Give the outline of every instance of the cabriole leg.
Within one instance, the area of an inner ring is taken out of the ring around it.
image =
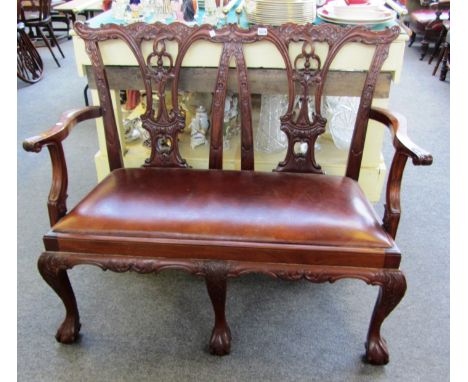
[[[389,355],[385,339],[381,337],[380,331],[382,323],[391,312],[398,304],[404,296],[406,289],[406,281],[402,272],[398,271],[390,271],[382,273],[382,281],[376,303],[371,320],[366,345],[366,358],[369,363],[377,365],[383,365],[389,363]]]
[[[223,265],[218,266],[211,266],[206,271],[206,275],[205,277],[208,293],[212,303],[215,315],[215,323],[209,344],[209,349],[211,353],[220,356],[230,354],[231,338],[231,332],[225,316],[226,291],[227,285],[227,274],[226,269]]]
[[[75,342],[77,340],[79,332],[81,326],[79,320],[79,314],[75,297],[67,273],[66,268],[59,263],[53,254],[48,253],[44,253],[39,257],[38,264],[38,268],[40,273],[44,280],[48,283],[61,299],[65,305],[66,313],[66,317],[56,333],[56,338],[58,342],[67,344]]]

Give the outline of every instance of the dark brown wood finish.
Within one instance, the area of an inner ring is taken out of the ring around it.
[[[332,25],[306,26],[287,24],[277,28],[267,27],[260,34],[258,25],[244,31],[233,24],[216,30],[207,25],[191,28],[182,24],[134,24],[127,26],[107,25],[95,30],[77,22],[75,29],[84,41],[92,63],[101,106],[74,111],[65,115],[59,123],[42,135],[25,140],[24,149],[38,153],[44,145],[50,149],[54,179],[48,201],[51,229],[44,237],[45,252],[40,256],[38,266],[41,274],[62,300],[66,309],[66,317],[55,336],[60,343],[76,342],[80,328],[78,309],[66,271],[77,265],[87,264],[118,272],[157,273],[165,269],[177,269],[204,277],[214,311],[215,321],[209,345],[210,352],[219,355],[229,354],[231,346],[231,335],[225,312],[227,279],[254,272],[285,280],[306,280],[317,283],[332,282],[345,278],[358,279],[381,288],[370,324],[366,346],[366,358],[372,364],[386,364],[389,359],[387,346],[380,333],[382,323],[403,297],[406,287],[405,277],[399,269],[401,255],[394,241],[400,216],[400,189],[403,170],[408,157],[417,165],[431,165],[432,157],[409,140],[404,119],[387,111],[371,107],[380,69],[388,53],[389,45],[399,34],[398,27],[374,33],[363,27],[344,28]],[[366,77],[354,133],[346,177],[325,177],[315,159],[314,142],[324,130],[326,121],[321,112],[322,97],[326,92],[326,81],[332,79],[331,64],[341,48],[349,42],[361,43],[377,47]],[[289,145],[286,156],[273,173],[254,173],[251,90],[242,46],[268,40],[278,49],[284,61],[284,84],[289,97],[288,108],[281,120],[281,127],[288,137]],[[213,96],[210,154],[210,170],[193,170],[179,154],[178,135],[185,126],[185,114],[178,104],[178,92],[183,83],[181,78],[183,58],[193,43],[201,40],[223,45]],[[147,96],[147,108],[142,116],[143,126],[151,133],[152,153],[141,169],[124,169],[115,120],[112,110],[107,74],[99,50],[99,44],[112,39],[123,39],[137,59],[140,77]],[[68,213],[66,207],[68,176],[61,143],[78,121],[103,116],[111,174]],[[384,219],[380,222],[357,183],[369,117],[386,125],[392,133],[395,155],[390,170]],[[230,62],[235,61],[241,112],[242,172],[222,171],[222,125]],[[315,54],[316,41],[328,43],[328,54],[324,59]],[[302,42],[302,52],[291,60],[289,50],[290,42]],[[169,41],[178,43],[178,55],[172,58],[165,47]],[[145,58],[140,46],[146,40],[152,41],[153,51]],[[293,150],[297,142],[307,142],[307,153],[299,154]],[[315,95],[315,110],[310,119],[308,105],[310,94]],[[297,116],[293,110],[296,93],[302,98]],[[165,98],[169,85],[172,96],[172,109],[168,109]],[[160,98],[156,111],[151,104],[153,92]]]
[[[17,77],[23,81],[32,84],[37,82],[42,79],[43,71],[43,62],[38,52],[32,43],[28,35],[24,29],[24,24],[18,23],[17,26]]]
[[[123,158],[118,134],[118,130],[115,117],[110,92],[106,74],[97,42],[91,40],[85,42],[85,48],[93,64],[97,85],[100,105],[104,122],[104,130],[106,141],[106,146],[110,172],[111,171],[123,167]]]
[[[442,30],[439,41],[439,46],[434,49],[433,57],[438,53],[439,53],[437,61],[433,71],[431,75],[435,76],[438,70],[440,64],[442,63],[441,72],[439,77],[440,81],[445,81],[446,76],[450,68],[450,20],[442,22]]]
[[[60,46],[54,33],[54,30],[52,26],[51,4],[51,0],[30,0],[26,1],[22,0],[17,0],[18,7],[21,8],[20,15],[20,21],[24,23],[24,25],[30,28],[35,28],[38,36],[40,36],[51,53],[58,67],[61,67],[53,51],[52,46],[57,46],[58,49],[63,58],[65,58],[64,54]],[[51,41],[46,37],[41,28],[46,28],[49,34]],[[22,3],[30,3],[26,5]]]
[[[348,278],[361,280],[368,284],[379,286],[379,293],[370,324],[366,345],[366,360],[373,364],[380,365],[388,363],[389,357],[386,342],[380,333],[381,326],[384,320],[399,303],[406,291],[406,279],[401,271],[392,269],[319,266],[308,266],[296,264],[289,264],[225,261],[205,261],[196,259],[158,258],[146,258],[127,256],[87,254],[80,254],[69,252],[45,252],[40,256],[38,264],[41,274],[62,300],[66,309],[66,316],[57,333],[56,338],[61,343],[71,343],[77,340],[80,327],[78,310],[73,292],[70,286],[66,271],[77,265],[87,264],[97,266],[104,270],[110,270],[120,273],[130,271],[140,273],[158,273],[167,269],[175,269],[204,277],[215,314],[215,323],[209,345],[210,352],[217,355],[229,354],[231,343],[231,333],[225,317],[226,285],[227,279],[251,273],[261,273],[278,279],[292,281],[306,280],[315,283],[333,282]]]
[[[411,47],[416,39],[416,35],[422,35],[420,60],[424,59],[429,49],[430,42],[435,42],[434,52],[430,58],[428,63],[430,64],[437,53],[441,42],[440,38],[443,31],[443,21],[448,15],[448,19],[450,19],[450,0],[422,0],[420,4],[413,4],[412,8],[417,7],[410,12],[409,16],[410,42],[408,46]]]
[[[74,293],[72,288],[66,271],[67,267],[62,265],[57,257],[52,253],[45,253],[38,259],[38,268],[41,275],[62,300],[66,310],[66,316],[59,328],[56,334],[57,341],[66,344],[74,343],[78,338],[79,333],[81,326],[79,317],[79,313]]]
[[[51,128],[40,135],[29,138],[23,142],[23,148],[27,151],[39,153],[45,145],[48,148],[52,163],[52,183],[48,200],[48,206],[50,225],[52,226],[58,222],[67,212],[66,202],[68,183],[68,175],[66,163],[62,145],[62,141],[68,136],[74,126],[80,122],[89,119],[97,118],[102,115],[102,111],[100,107],[89,107],[79,110],[71,110],[63,114],[60,120]]]
[[[234,24],[215,30],[207,25],[192,29],[182,24],[175,23],[167,25],[158,23],[152,25],[139,23],[126,27],[114,25],[106,25],[99,29],[90,28],[78,22],[75,27],[77,32],[93,50],[90,54],[96,77],[101,78],[97,83],[98,93],[103,94],[109,104],[107,76],[96,47],[98,42],[118,38],[126,42],[138,62],[147,97],[152,94],[151,80],[155,80],[160,100],[158,116],[152,122],[151,134],[152,144],[152,154],[146,165],[153,166],[185,167],[186,163],[180,156],[177,145],[177,135],[184,126],[184,114],[179,110],[177,96],[180,73],[184,57],[191,45],[200,39],[223,45],[213,99],[210,156],[210,169],[222,169],[222,138],[221,131],[224,109],[217,106],[224,103],[230,59],[233,55],[236,61],[241,103],[242,149],[243,169],[253,169],[253,154],[251,118],[251,109],[246,66],[242,51],[242,45],[264,40],[273,43],[283,57],[288,83],[289,104],[287,112],[281,119],[281,127],[288,137],[289,143],[285,160],[278,165],[276,171],[323,173],[315,160],[314,142],[325,130],[326,119],[321,115],[321,102],[330,65],[343,46],[352,41],[377,46],[362,93],[348,168],[349,177],[358,178],[370,105],[381,67],[388,53],[389,45],[399,34],[399,28],[395,27],[379,32],[371,32],[365,27],[344,28],[331,25],[314,26],[310,25],[302,26],[287,24],[278,28],[267,28],[268,33],[258,33],[258,25],[244,31]],[[172,91],[173,110],[168,116],[164,96],[168,78],[173,78]],[[316,42],[326,42],[329,46],[329,52],[323,64],[314,52]],[[300,84],[302,95],[301,111],[297,117],[293,115],[293,104],[296,92],[296,81]],[[291,62],[289,55],[289,44],[293,41],[303,41],[302,53]],[[311,122],[308,116],[308,93],[315,84],[315,113]],[[164,40],[177,42],[179,46],[177,57],[173,59],[165,49]],[[142,41],[153,39],[153,53],[145,60],[141,48]],[[151,101],[147,100],[147,109],[143,117],[144,127],[148,128],[148,116],[154,114]],[[293,146],[298,143],[307,143],[307,154],[296,154]],[[156,71],[151,67],[151,60],[154,56],[158,58]],[[167,58],[168,64],[164,67],[163,58]],[[160,141],[168,143],[161,147]],[[315,62],[315,68],[310,67]]]
[[[222,169],[223,143],[223,129],[224,107],[227,91],[226,83],[227,83],[229,61],[233,44],[226,44],[221,55],[215,89],[213,94],[212,107],[210,141],[209,169]]]
[[[431,41],[435,41],[434,52],[428,62],[430,64],[438,51],[441,43],[440,37],[440,33],[444,30],[443,26],[443,22],[441,19],[442,13],[448,13],[448,17],[450,21],[450,0],[443,1],[436,1],[431,3],[429,7],[433,12],[433,20],[429,22],[424,26],[424,30],[423,39],[421,42],[421,53],[420,60],[424,59],[429,49],[429,45]]]
[[[254,157],[253,136],[252,113],[252,102],[247,73],[247,68],[243,52],[242,44],[237,44],[234,51],[234,55],[236,59],[236,63],[238,79],[238,91],[240,104],[241,124],[241,170],[254,170]]]
[[[380,45],[376,48],[371,67],[366,79],[361,97],[350,147],[346,172],[346,176],[358,181],[359,177],[363,154],[369,116],[376,81],[376,77],[388,54],[389,44],[385,45]]]
[[[203,267],[206,274],[205,279],[208,293],[212,303],[215,315],[215,322],[211,337],[209,344],[209,349],[212,354],[223,356],[230,353],[231,339],[231,334],[229,326],[226,319],[225,310],[226,299],[227,277],[230,269],[229,268],[229,263],[218,261],[204,263]]]
[[[406,119],[401,115],[396,113],[392,113],[380,108],[372,108],[370,111],[370,117],[375,120],[382,123],[388,127],[392,135],[395,152],[390,169],[387,183],[385,213],[383,220],[383,225],[386,231],[395,239],[401,212],[400,203],[400,192],[403,173],[407,159],[411,158],[414,165],[431,165],[433,160],[431,155],[413,143],[407,135]]]

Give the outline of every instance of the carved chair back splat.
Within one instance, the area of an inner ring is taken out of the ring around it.
[[[379,32],[371,32],[365,27],[344,28],[332,25],[312,26],[302,26],[287,24],[278,28],[267,28],[268,32],[259,34],[256,25],[247,30],[238,28],[234,23],[215,31],[208,24],[194,29],[181,24],[150,24],[139,23],[126,27],[107,25],[98,30],[76,23],[75,30],[84,41],[94,69],[101,106],[104,112],[106,140],[111,170],[122,167],[122,160],[106,74],[99,48],[99,42],[114,39],[121,39],[127,44],[137,60],[144,83],[148,106],[142,117],[143,126],[150,132],[152,152],[144,166],[177,167],[188,167],[186,161],[181,157],[177,143],[177,136],[185,126],[184,111],[179,108],[177,96],[180,72],[184,58],[189,48],[199,39],[223,45],[213,96],[209,165],[210,169],[222,169],[223,141],[222,131],[224,112],[223,106],[226,97],[229,67],[232,57],[236,62],[241,123],[241,170],[254,170],[254,161],[251,96],[249,89],[247,67],[243,51],[243,45],[264,41],[272,43],[282,56],[288,81],[289,99],[287,111],[281,118],[281,129],[286,133],[289,143],[285,159],[277,166],[276,171],[322,173],[321,167],[315,161],[315,141],[325,130],[326,120],[322,114],[321,102],[330,66],[336,56],[346,44],[356,42],[375,46],[375,52],[364,84],[356,121],[346,174],[350,178],[358,180],[372,99],[379,72],[388,54],[389,45],[399,34],[399,28],[395,27]],[[292,61],[288,52],[291,41],[303,43],[302,52]],[[315,44],[325,42],[328,46],[328,53],[323,63],[315,52]],[[300,112],[295,117],[293,110],[296,93],[296,83],[300,84],[301,94]],[[309,92],[315,86],[315,110],[310,121],[308,106]],[[166,41],[176,41],[178,45],[178,57],[173,57],[166,49]],[[172,111],[167,110],[165,95],[169,82],[172,82]],[[152,40],[153,50],[146,58],[142,51],[142,40]],[[297,142],[308,144],[306,153],[295,153],[294,146]],[[154,92],[158,95],[159,102],[156,116],[151,97]]]
[[[388,54],[390,44],[399,34],[398,26],[374,33],[363,27],[342,27],[324,24],[319,26],[286,24],[280,27],[253,27],[245,30],[233,25],[214,30],[209,26],[189,27],[183,24],[134,24],[127,26],[107,25],[94,29],[77,22],[74,29],[83,40],[92,64],[101,106],[70,111],[53,127],[41,135],[27,139],[23,145],[26,151],[38,152],[47,145],[52,160],[53,176],[48,205],[51,229],[44,237],[45,252],[39,258],[38,267],[42,276],[64,302],[67,316],[56,334],[57,341],[68,344],[77,340],[80,328],[78,308],[66,271],[77,265],[88,264],[118,272],[156,273],[166,269],[179,269],[205,278],[215,317],[209,348],[213,354],[222,355],[230,352],[231,334],[225,313],[227,278],[255,272],[286,280],[306,280],[319,283],[354,277],[380,289],[366,341],[366,359],[373,364],[386,364],[389,359],[387,346],[380,334],[381,324],[403,297],[406,287],[405,277],[399,269],[400,253],[394,241],[400,217],[400,189],[403,170],[409,157],[417,165],[430,165],[433,157],[408,139],[404,117],[371,106],[379,72]],[[328,75],[333,61],[347,43],[361,43],[375,47],[363,88],[352,138],[345,177],[326,177],[315,158],[315,140],[324,132],[326,123],[321,104]],[[289,142],[285,157],[271,173],[254,172],[252,104],[244,46],[263,41],[270,42],[283,58],[288,87],[288,108],[279,122]],[[185,114],[178,102],[179,79],[184,58],[190,47],[200,39],[222,46],[212,100],[209,163],[209,170],[192,170],[179,152],[178,136],[185,126]],[[143,126],[151,135],[151,153],[142,168],[128,169],[124,167],[105,66],[101,55],[100,43],[119,38],[126,43],[138,63],[146,95],[146,109],[141,118]],[[103,117],[110,173],[68,214],[66,205],[68,178],[62,142],[79,121]],[[369,118],[379,121],[391,130],[395,152],[388,179],[384,219],[380,221],[357,184]],[[223,155],[223,122],[229,70],[233,61],[236,68],[241,119],[241,171],[222,171]],[[291,58],[290,45],[293,41],[303,43],[300,53]],[[318,42],[329,47],[325,59],[316,53]],[[149,54],[143,54],[142,43],[151,40],[152,48]],[[177,43],[177,55],[173,55],[166,46]],[[304,153],[294,149],[298,143],[308,145]],[[311,92],[314,98],[314,112],[308,111]],[[294,112],[296,94],[300,97],[299,112]],[[166,94],[171,94],[172,108],[167,107]],[[153,93],[158,97],[157,110],[153,106]]]

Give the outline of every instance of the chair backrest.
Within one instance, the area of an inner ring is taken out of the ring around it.
[[[51,1],[53,0],[18,0],[18,4],[26,11],[29,11],[38,12],[38,14],[37,18],[40,20],[45,20],[50,17],[51,13],[51,6],[52,8]],[[24,2],[24,6],[22,5]]]
[[[249,88],[248,72],[244,52],[245,45],[268,40],[277,50],[283,58],[288,91],[288,105],[286,113],[280,118],[282,131],[287,135],[288,146],[284,160],[278,164],[276,171],[323,173],[315,158],[315,141],[325,130],[326,120],[322,114],[322,97],[332,61],[346,43],[359,43],[376,46],[365,78],[349,153],[346,175],[357,180],[361,164],[370,109],[379,72],[388,54],[390,43],[401,33],[397,26],[380,31],[371,31],[365,27],[343,27],[329,24],[313,25],[286,24],[280,27],[253,26],[244,30],[233,24],[217,29],[207,25],[190,27],[180,23],[165,24],[159,23],[152,24],[136,23],[128,26],[104,25],[99,28],[92,28],[82,23],[75,23],[75,29],[78,35],[83,39],[94,70],[94,74],[102,108],[110,170],[122,167],[122,157],[106,72],[99,45],[105,40],[120,39],[126,43],[137,60],[146,92],[146,110],[142,116],[142,126],[150,132],[152,154],[146,161],[145,166],[188,167],[187,163],[180,155],[177,136],[185,128],[185,113],[179,105],[178,97],[179,83],[182,64],[188,50],[196,42],[200,40],[223,45],[212,98],[209,169],[221,169],[223,156],[223,121],[229,69],[233,58],[236,67],[241,124],[241,170],[254,170],[254,154],[251,94]],[[328,52],[324,61],[315,53],[316,43],[326,43]],[[302,44],[302,50],[297,56],[291,57],[289,46],[293,42]],[[146,56],[142,50],[142,43],[146,40],[152,41],[152,51]],[[171,53],[165,48],[168,41],[177,42],[178,50],[176,54]],[[165,97],[170,83],[172,106],[169,111]],[[314,95],[314,111],[310,119],[309,106],[310,94]],[[157,93],[159,101],[157,110],[153,110],[152,93]],[[300,97],[299,113],[293,112],[297,92]],[[301,143],[302,151],[296,148]]]

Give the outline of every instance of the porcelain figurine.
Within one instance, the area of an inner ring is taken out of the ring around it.
[[[223,136],[224,134],[223,144],[224,148],[229,149],[230,147],[230,141],[232,137],[238,134],[240,130],[239,127],[238,114],[239,116],[238,107],[238,100],[237,96],[231,94],[227,94],[226,96],[224,113],[223,128]]]
[[[125,119],[123,122],[124,129],[125,133],[125,140],[127,143],[135,141],[141,138],[142,136],[141,131],[142,127],[142,123],[140,118],[138,116],[137,118],[131,119]]]
[[[224,118],[224,122],[228,122],[235,118],[237,118],[238,114],[238,98],[235,96],[227,93],[225,103]]]
[[[193,149],[198,146],[203,145],[207,142],[206,135],[209,128],[209,124],[208,115],[205,108],[203,106],[199,106],[196,111],[196,115],[192,120],[189,126],[191,133],[191,148]]]

